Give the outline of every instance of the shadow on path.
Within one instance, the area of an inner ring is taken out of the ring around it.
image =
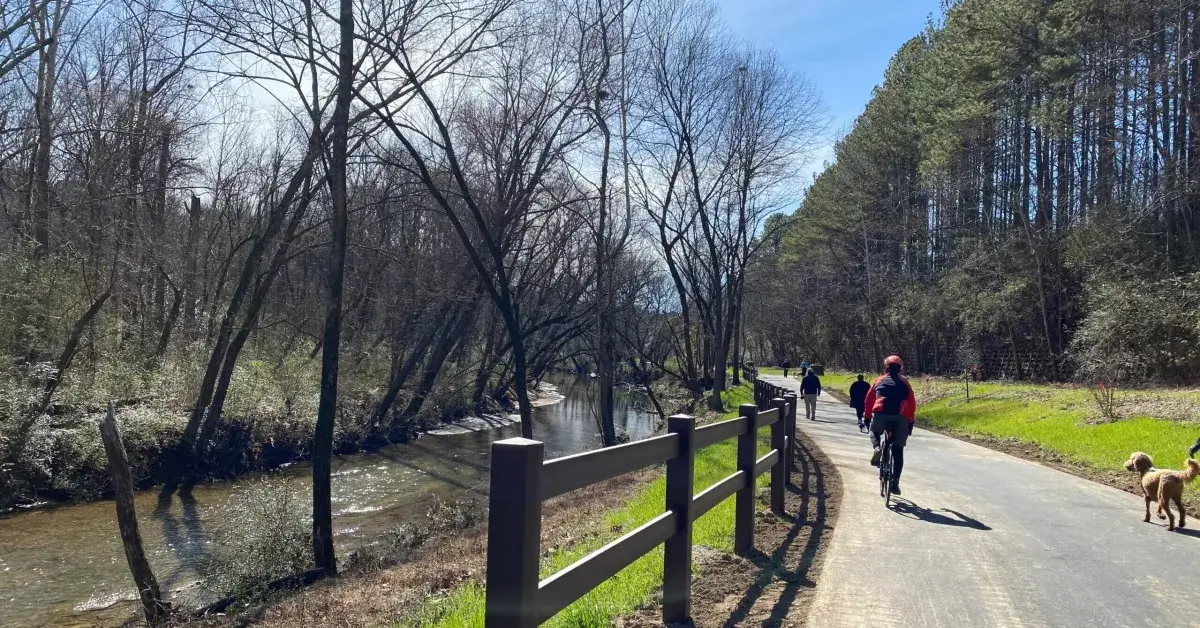
[[[935,524],[970,528],[985,531],[993,529],[982,522],[956,511],[949,509],[943,509],[939,511],[934,511],[920,506],[910,500],[897,496],[890,507],[892,511],[907,517]],[[943,512],[949,513],[954,516],[940,514]]]
[[[798,507],[796,515],[780,542],[777,535],[765,530],[759,532],[757,546],[778,544],[772,553],[766,554],[756,547],[745,556],[754,564],[757,571],[752,582],[743,592],[741,598],[722,625],[728,627],[742,626],[750,623],[766,625],[785,625],[801,590],[814,587],[815,583],[809,576],[827,532],[832,530],[829,509],[830,494],[828,490],[826,472],[811,449],[801,441],[797,443],[796,463],[798,467],[799,484],[789,486],[789,509]],[[760,600],[771,605],[769,613],[759,604]],[[796,548],[798,540],[803,544]]]

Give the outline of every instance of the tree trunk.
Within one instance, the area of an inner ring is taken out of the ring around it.
[[[179,316],[183,299],[183,291],[172,284],[173,298],[172,307],[163,324],[157,347],[154,354],[153,361],[160,364],[169,346],[170,339],[174,328]]]
[[[166,233],[166,208],[168,179],[170,168],[170,146],[171,136],[170,129],[165,129],[162,134],[156,182],[155,201],[152,205],[152,232],[157,235]],[[167,314],[166,309],[166,278],[164,272],[154,273],[153,300],[154,314],[153,319],[155,331],[162,335]],[[155,236],[153,243],[154,264],[160,268],[165,267],[162,243],[163,239]]]
[[[309,139],[307,153],[290,180],[287,188],[273,207],[265,231],[255,239],[244,263],[239,279],[219,326],[214,345],[197,396],[197,400],[185,428],[181,445],[183,457],[192,457],[196,448],[204,445],[197,439],[201,426],[201,420],[208,410],[222,365],[225,360],[235,322],[242,311],[242,304],[254,281],[262,257],[282,226],[289,208],[302,186],[306,184],[312,172],[314,162],[320,153],[319,129],[314,129]]]
[[[518,310],[516,304],[507,304],[502,307],[501,312],[509,337],[513,355],[513,386],[518,403],[518,409],[521,417],[522,437],[529,439],[533,438],[532,420],[533,410],[527,389],[528,383],[527,359],[524,335],[519,325]]]
[[[340,0],[340,36],[338,90],[333,118],[332,146],[329,167],[329,182],[333,209],[328,277],[329,291],[323,338],[321,387],[314,441],[313,490],[313,545],[315,566],[329,575],[336,574],[336,558],[334,553],[331,496],[331,462],[335,417],[337,406],[339,356],[342,321],[343,283],[346,257],[348,218],[347,172],[349,117],[354,75],[354,41],[353,0]]]
[[[446,360],[457,342],[464,338],[474,319],[473,312],[477,305],[481,293],[477,293],[470,307],[465,309],[456,317],[447,322],[427,363],[421,381],[408,405],[402,413],[403,417],[415,417],[420,411],[433,388]]]
[[[312,199],[314,191],[306,183],[304,192],[296,207],[266,272],[257,278],[258,284],[247,306],[236,335],[227,343],[217,380],[205,411],[193,451],[199,453],[204,451],[222,418],[224,404],[240,353],[254,328],[274,281],[287,260],[290,247],[296,230],[300,224]]]
[[[125,449],[118,431],[113,404],[109,401],[105,418],[100,425],[100,431],[108,462],[108,467],[115,499],[117,519],[125,554],[139,597],[147,623],[153,626],[159,624],[166,615],[167,607],[162,598],[159,586],[144,553],[134,505],[133,482]]]
[[[476,374],[474,390],[472,396],[472,402],[477,412],[482,412],[484,408],[483,399],[486,392],[488,383],[494,370],[497,359],[493,354],[495,349],[497,331],[495,327],[495,309],[493,305],[489,313],[488,323],[485,329],[485,343]]]
[[[183,315],[184,319],[184,328],[183,332],[187,340],[193,340],[196,332],[197,280],[197,263],[200,228],[200,198],[196,196],[191,196],[188,212],[188,227],[185,251],[185,271],[183,291],[184,297]]]
[[[50,190],[50,175],[53,141],[53,114],[57,76],[57,55],[60,40],[59,34],[65,10],[60,3],[55,3],[55,9],[46,16],[50,23],[42,22],[49,30],[49,41],[41,50],[38,66],[37,84],[34,102],[37,135],[30,190],[30,210],[36,253],[40,258],[49,252]]]
[[[429,328],[419,340],[417,346],[412,349],[410,354],[391,381],[387,390],[374,411],[373,422],[377,425],[382,425],[395,402],[399,392],[425,355],[436,337],[438,327],[435,320],[442,320],[447,310],[440,310],[438,318],[430,322]]]

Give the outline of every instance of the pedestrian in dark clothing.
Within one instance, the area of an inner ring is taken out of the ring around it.
[[[863,375],[859,374],[856,381],[852,383],[849,389],[850,403],[851,407],[855,409],[857,416],[858,426],[861,432],[866,428],[864,421],[864,406],[866,397],[870,388],[870,384],[864,381]]]
[[[783,375],[785,378],[788,376],[788,372],[791,367],[789,361],[785,358],[781,363],[781,367],[783,371]]]
[[[820,380],[813,370],[809,369],[801,382],[801,395],[805,403],[806,416],[810,420],[815,420],[816,408],[817,401],[822,389]]]

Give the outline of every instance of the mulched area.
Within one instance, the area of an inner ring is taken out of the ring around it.
[[[693,582],[693,621],[685,625],[700,628],[746,626],[782,627],[806,626],[807,613],[819,582],[823,556],[836,524],[841,498],[841,479],[833,465],[809,438],[798,432],[797,468],[792,475],[793,486],[789,486],[784,508],[789,517],[780,518],[770,513],[764,500],[760,500],[760,512],[756,527],[755,548],[744,557],[700,547],[694,549],[694,559],[698,573]],[[656,600],[643,610],[613,622],[619,628],[646,628],[662,626],[661,611]]]

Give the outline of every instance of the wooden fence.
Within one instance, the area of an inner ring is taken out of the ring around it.
[[[792,464],[796,417],[796,397],[792,392],[755,381],[755,404],[740,405],[738,418],[698,427],[690,415],[669,416],[667,434],[619,446],[545,461],[542,442],[520,438],[497,441],[492,445],[485,623],[486,628],[531,628],[545,621],[642,556],[664,543],[663,621],[686,621],[691,615],[692,522],[726,499],[736,495],[734,549],[740,553],[753,547],[755,514],[756,478],[770,471],[770,508],[783,515],[785,487]],[[666,495],[663,514],[545,579],[539,579],[541,519],[541,506],[545,500],[660,463],[666,463]],[[737,472],[694,494],[694,463],[697,450],[737,437]],[[770,426],[771,452],[757,458],[757,429]]]

